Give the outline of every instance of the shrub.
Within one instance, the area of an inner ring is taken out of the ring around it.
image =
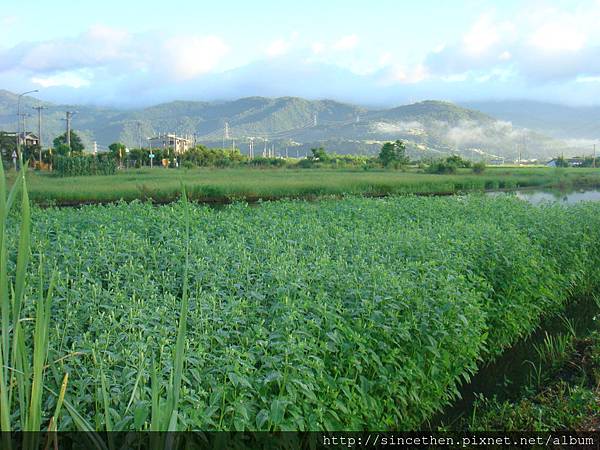
[[[53,166],[55,175],[63,177],[74,176],[107,175],[112,175],[116,173],[117,165],[116,161],[108,155],[100,156],[77,156],[73,157],[63,156],[55,156]]]
[[[425,172],[435,174],[453,174],[457,172],[457,165],[452,163],[445,160],[438,160],[440,161],[435,161],[430,164],[425,170]]]
[[[473,173],[480,174],[484,172],[486,168],[486,166],[485,162],[482,161],[482,162],[473,163],[472,168]]]

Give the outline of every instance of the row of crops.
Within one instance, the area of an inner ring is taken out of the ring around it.
[[[64,373],[70,373],[65,398],[87,423],[99,430],[147,429],[154,401],[151,377],[155,367],[166,388],[171,375],[185,272],[189,283],[189,301],[178,427],[182,429],[303,429],[419,429],[434,413],[454,399],[458,383],[468,380],[479,362],[490,360],[538,325],[541,318],[560,310],[566,301],[597,286],[600,280],[600,205],[534,207],[512,198],[461,197],[457,198],[404,198],[331,200],[312,203],[293,201],[266,203],[257,208],[238,203],[220,211],[190,205],[189,264],[186,260],[186,222],[183,202],[159,207],[141,203],[32,211],[32,267],[57,268],[49,329],[48,389],[58,393]],[[27,288],[24,313],[31,315],[40,288],[33,282]],[[58,429],[77,429],[81,421],[65,413],[59,422]],[[42,406],[48,418],[56,405],[56,396],[48,395]],[[10,220],[9,230],[17,230],[17,217]]]

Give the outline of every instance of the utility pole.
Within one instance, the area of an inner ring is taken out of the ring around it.
[[[71,148],[71,121],[74,114],[76,114],[76,111],[66,111],[66,118],[63,120],[66,120],[66,143],[70,150]]]
[[[254,138],[252,137],[248,139],[250,139],[249,146],[249,155],[250,159],[254,159]]]
[[[36,107],[31,108],[37,110],[38,114],[38,134],[39,154],[39,161],[41,165],[42,159],[42,111],[43,109],[47,109],[47,107],[40,105]]]
[[[22,127],[23,139],[21,140],[25,140],[26,135],[27,131],[27,125],[26,118],[32,116],[29,114],[24,112],[20,114],[22,123]]]
[[[95,157],[97,154],[97,142],[95,141],[93,141],[93,153]]]
[[[595,168],[596,166],[596,144],[594,144],[593,147],[593,154],[592,167]]]
[[[142,134],[141,130],[142,124],[140,121],[137,121],[138,142],[139,147],[138,147],[141,151],[142,147]]]
[[[318,118],[316,113],[314,113],[313,116],[313,126],[315,126],[315,128],[318,124]]]
[[[20,120],[21,110],[20,106],[22,97],[28,94],[36,92],[40,92],[37,90],[32,90],[20,94],[18,95],[17,106],[17,131],[16,135],[17,147],[17,154],[20,155],[21,134],[20,125]],[[15,169],[16,167],[16,162],[15,164]]]
[[[225,122],[224,132],[222,146],[223,150],[225,147],[225,141],[229,139],[229,126],[228,122]]]

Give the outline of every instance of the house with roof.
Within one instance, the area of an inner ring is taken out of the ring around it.
[[[160,134],[154,137],[148,139],[150,148],[152,149],[154,148],[158,149],[159,148],[165,149],[169,148],[174,150],[175,154],[179,154],[183,153],[192,147],[192,139],[186,138],[172,134],[167,133],[165,134]]]

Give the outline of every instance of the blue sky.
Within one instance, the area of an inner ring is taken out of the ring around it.
[[[173,100],[215,100],[257,95],[277,96],[292,95],[356,102],[367,105],[392,105],[432,98],[458,101],[525,98],[563,103],[596,104],[600,95],[600,0],[571,1],[419,1],[298,1],[207,2],[178,0],[162,1],[61,1],[4,0],[0,15],[0,87],[13,91],[40,89],[40,97],[52,101],[127,106],[144,105]]]

